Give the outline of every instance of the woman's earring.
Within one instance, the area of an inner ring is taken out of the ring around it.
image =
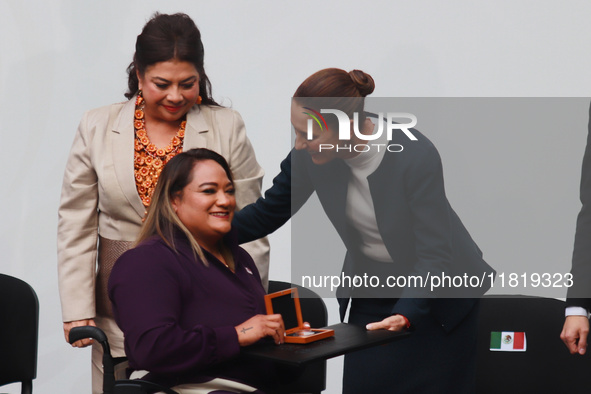
[[[200,96],[198,96],[196,100],[196,104],[198,104],[198,105],[202,103],[202,97]]]
[[[138,96],[143,97],[143,93],[141,89],[139,89],[138,92]]]

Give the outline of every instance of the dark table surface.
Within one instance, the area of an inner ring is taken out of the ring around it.
[[[260,358],[290,365],[299,366],[306,364],[313,361],[331,358],[355,351],[387,343],[396,340],[401,339],[411,334],[407,332],[396,332],[384,330],[368,331],[364,328],[345,323],[340,323],[323,328],[334,329],[334,336],[314,342],[306,344],[288,344],[276,345],[271,342],[266,342],[246,347],[242,349],[241,354],[247,357]]]

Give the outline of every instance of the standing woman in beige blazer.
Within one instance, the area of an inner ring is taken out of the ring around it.
[[[211,85],[204,70],[204,53],[200,33],[193,21],[185,14],[155,14],[137,38],[134,58],[128,69],[128,101],[89,111],[83,116],[71,149],[64,176],[59,214],[58,237],[58,276],[66,342],[72,326],[97,325],[107,333],[114,357],[124,356],[123,335],[114,321],[106,289],[111,268],[118,257],[133,244],[138,234],[155,185],[163,166],[174,156],[182,151],[197,147],[209,148],[221,154],[228,162],[235,178],[237,209],[259,198],[263,171],[257,162],[241,118],[236,111],[219,106],[211,97]],[[266,285],[268,269],[268,242],[264,240],[245,245],[252,256]],[[98,344],[93,344],[93,393],[100,393],[102,381],[102,350]],[[91,345],[90,339],[74,342],[75,348]]]

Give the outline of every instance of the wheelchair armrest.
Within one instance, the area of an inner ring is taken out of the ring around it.
[[[179,393],[171,389],[148,381],[138,380],[119,380],[116,381],[113,394],[142,394],[156,392],[161,392],[167,394],[177,394]]]

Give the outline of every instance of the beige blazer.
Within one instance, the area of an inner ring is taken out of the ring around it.
[[[136,189],[134,174],[134,121],[135,97],[129,101],[92,110],[84,114],[74,140],[64,174],[58,224],[58,280],[64,322],[96,317],[95,300],[95,284],[97,264],[97,248],[98,234],[108,239],[120,241],[135,241],[141,225],[145,210]],[[201,106],[196,106],[188,112],[183,151],[198,147],[210,148],[226,158],[235,177],[237,209],[255,201],[259,196],[264,172],[257,162],[253,148],[246,134],[243,121],[238,112],[228,108]],[[267,284],[269,251],[267,239],[245,245],[245,249],[252,255],[260,271],[263,283]]]

